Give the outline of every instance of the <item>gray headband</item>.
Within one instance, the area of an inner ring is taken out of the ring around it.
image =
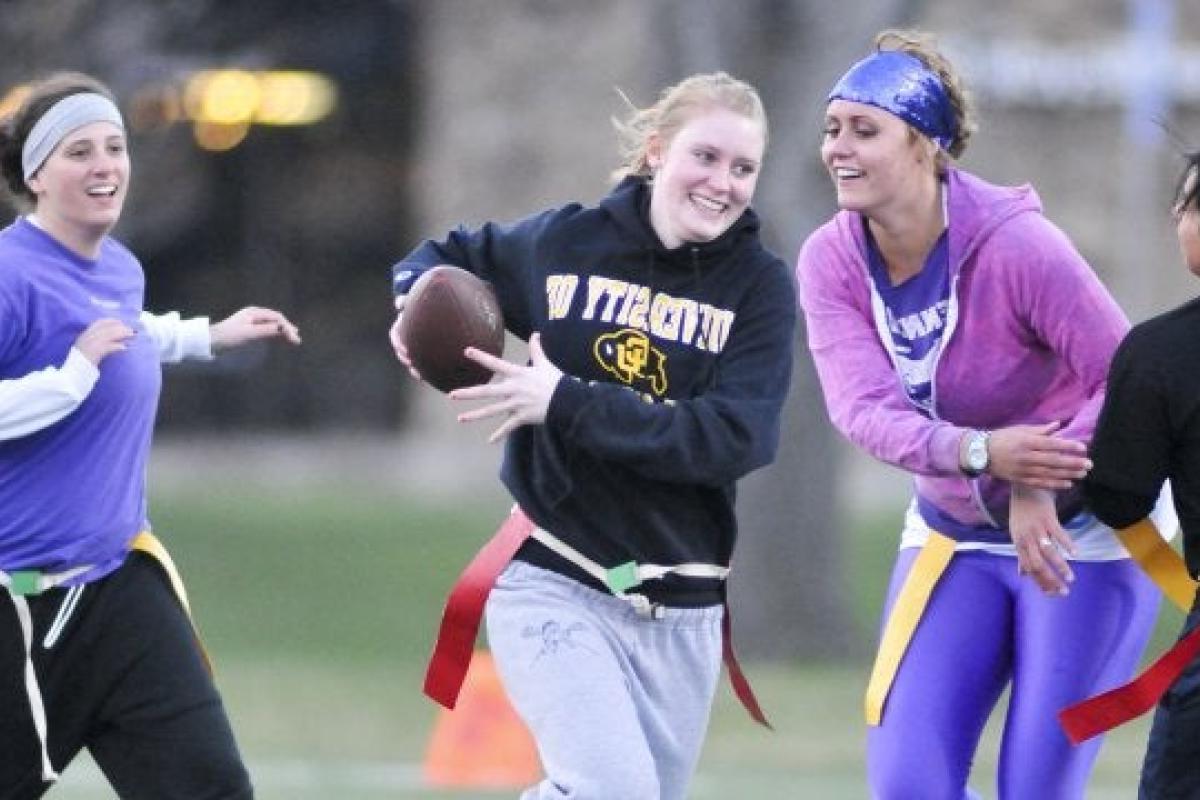
[[[23,176],[27,180],[40,168],[51,153],[67,134],[85,125],[96,122],[109,122],[124,130],[123,120],[115,104],[108,98],[100,94],[91,92],[72,94],[55,103],[35,124],[26,139],[22,149]]]

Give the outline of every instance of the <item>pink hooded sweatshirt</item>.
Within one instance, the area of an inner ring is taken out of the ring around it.
[[[892,362],[885,326],[876,317],[881,306],[870,279],[862,214],[843,210],[814,232],[801,248],[796,269],[800,303],[806,318],[807,334],[832,422],[842,434],[876,458],[915,474],[915,489],[927,522],[934,525],[924,507],[930,505],[961,526],[1006,526],[1009,492],[1007,483],[985,474],[974,481],[960,473],[958,451],[961,436],[969,429],[989,430],[1013,425],[1062,421],[1061,435],[1088,443],[1101,405],[1110,358],[1129,327],[1126,317],[1066,236],[1043,216],[1039,198],[1031,187],[999,187],[954,168],[947,173],[950,300],[942,349],[933,376],[933,419],[924,415],[908,400]]]

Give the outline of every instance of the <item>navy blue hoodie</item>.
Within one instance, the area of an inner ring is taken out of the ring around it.
[[[457,229],[442,242],[426,241],[392,268],[396,292],[406,292],[419,273],[438,264],[459,265],[493,284],[509,331],[524,340],[537,330],[548,358],[565,373],[552,397],[544,425],[520,427],[509,436],[500,477],[524,512],[545,529],[606,568],[630,561],[667,565],[689,562],[729,565],[736,537],[735,480],[774,460],[781,410],[790,381],[796,312],[793,287],[785,264],[760,244],[758,218],[749,208],[729,230],[711,242],[665,249],[649,223],[649,189],[644,179],[630,177],[594,208],[573,204],[543,212],[506,226],[488,222],[477,230]],[[680,606],[720,603],[724,588],[715,580],[668,576],[640,587],[652,600]],[[603,589],[582,571],[531,539],[516,557]]]

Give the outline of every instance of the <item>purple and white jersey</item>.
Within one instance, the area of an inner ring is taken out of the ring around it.
[[[869,267],[875,290],[883,305],[894,364],[907,397],[926,416],[933,417],[933,374],[943,341],[949,303],[949,278],[947,237],[944,231],[928,256],[921,271],[899,285],[892,285],[882,258],[868,229]]]
[[[64,363],[75,340],[88,325],[102,317],[118,318],[137,331],[125,350],[108,356],[101,364],[96,385],[76,410],[54,424],[21,437],[0,442],[0,569],[10,571],[31,567],[52,571],[90,564],[98,568],[82,578],[94,578],[120,565],[132,536],[146,526],[145,471],[161,383],[158,346],[140,322],[144,296],[144,277],[140,263],[122,244],[106,237],[97,260],[84,259],[23,218],[0,232],[0,380],[14,379]]]

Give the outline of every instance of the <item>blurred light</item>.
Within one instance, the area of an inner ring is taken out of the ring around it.
[[[194,123],[193,130],[194,137],[198,146],[206,150],[220,152],[231,150],[243,141],[249,132],[250,124],[245,121],[229,124],[198,120]]]
[[[254,73],[238,70],[200,71],[187,80],[184,95],[184,103],[188,116],[197,122],[231,125],[250,122],[260,103],[261,95],[258,78]]]
[[[26,85],[22,84],[11,88],[0,101],[0,118],[5,118],[11,115],[16,111],[29,95],[31,89]]]
[[[337,105],[337,87],[331,79],[319,73],[295,70],[266,71],[224,70],[206,70],[192,74],[183,85],[182,115],[194,123],[194,136],[199,146],[207,150],[220,151],[232,149],[245,139],[252,124],[279,126],[299,126],[315,124],[329,115]]]
[[[331,80],[317,73],[294,71],[276,71],[259,73],[260,101],[253,122],[268,125],[310,125],[328,116],[336,105],[337,96],[336,87]]]
[[[196,73],[187,80],[184,90],[184,108],[187,116],[194,121],[227,124],[250,122],[267,125],[290,126],[313,124],[328,116],[336,105],[337,91],[334,82],[320,73],[293,70],[252,72],[239,70],[210,70]]]
[[[330,115],[338,104],[338,87],[332,79],[320,73],[300,70],[258,70],[201,70],[186,76],[182,82],[154,83],[142,86],[131,96],[127,111],[127,123],[132,131],[147,131],[191,121],[196,144],[205,150],[226,151],[235,147],[246,138],[252,125],[283,126],[304,126],[316,124]],[[10,115],[26,100],[30,90],[25,84],[10,89],[0,100],[0,118]]]

